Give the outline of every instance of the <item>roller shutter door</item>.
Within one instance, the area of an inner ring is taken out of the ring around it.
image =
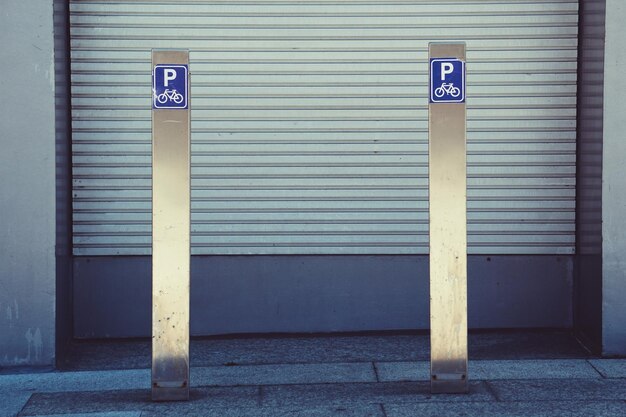
[[[75,255],[144,255],[150,253],[151,216],[150,81],[150,48],[190,48],[192,83],[192,254],[424,254],[428,253],[427,194],[427,46],[430,41],[467,41],[468,62],[468,210],[469,252],[475,254],[566,254],[574,251],[576,87],[578,1],[501,0],[497,1],[351,1],[199,1],[75,1],[71,1],[71,39]]]

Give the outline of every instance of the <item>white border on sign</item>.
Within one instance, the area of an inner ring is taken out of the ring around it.
[[[461,60],[457,58],[433,58],[430,63],[430,79],[429,90],[430,102],[437,103],[459,103],[465,101],[465,88],[466,82],[465,65],[465,61]],[[443,100],[434,98],[433,84],[433,64],[436,62],[460,62],[462,65],[462,95],[459,99],[455,100]]]
[[[152,87],[153,95],[153,108],[160,109],[187,109],[188,95],[189,90],[188,81],[188,67],[184,65],[180,65],[156,64],[153,69],[153,83]],[[185,81],[184,83],[185,87],[184,102],[179,105],[175,107],[169,106],[159,106],[156,97],[156,79],[155,75],[156,69],[161,67],[166,68],[184,68]]]

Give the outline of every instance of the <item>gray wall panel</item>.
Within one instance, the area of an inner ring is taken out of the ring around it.
[[[428,250],[427,221],[427,48],[429,41],[466,40],[468,55],[468,237],[470,254],[570,254],[574,251],[577,37],[578,4],[577,0],[529,1],[247,1],[225,2],[193,1],[75,1],[71,1],[74,208],[74,254],[79,255],[149,255],[150,244],[150,48],[189,48],[192,74],[192,254],[426,254]]]
[[[626,355],[626,303],[623,298],[626,293],[626,240],[624,236],[626,225],[625,209],[626,205],[626,166],[624,159],[626,152],[625,134],[626,130],[626,106],[623,83],[626,60],[626,51],[624,47],[626,36],[626,29],[623,24],[626,19],[626,5],[623,1],[606,0],[606,18],[603,125],[604,129],[602,155],[602,231],[603,247],[602,251],[603,291],[603,353],[610,355]]]
[[[428,325],[428,258],[424,256],[194,256],[192,260],[191,301],[191,335],[278,332],[323,332],[410,329],[426,329]],[[470,256],[468,264],[469,324],[471,328],[539,327],[568,328],[572,326],[572,278],[573,258],[568,256]],[[150,336],[150,257],[78,257],[74,259],[76,300],[75,309],[75,335],[81,338]]]
[[[0,162],[0,366],[27,365],[53,365],[55,354],[55,117],[55,72],[53,26],[53,0],[26,2],[18,0],[5,0],[0,11],[0,37],[4,43],[0,50],[0,62],[4,63],[2,86],[4,100],[0,101],[0,113],[2,117],[2,128]]]

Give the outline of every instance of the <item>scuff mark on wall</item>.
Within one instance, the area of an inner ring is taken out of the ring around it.
[[[46,71],[45,76],[46,78],[49,82],[51,88],[54,92],[55,86],[55,76],[54,78],[55,70],[55,64],[54,59],[51,59],[50,66],[50,68]]]
[[[26,361],[29,361],[32,356],[33,338],[33,336],[30,328],[26,331],[25,337],[27,341],[27,348],[28,346]],[[16,360],[17,362],[17,357]]]
[[[50,334],[44,329],[43,333],[40,327],[28,327],[23,321],[28,318],[20,315],[20,303],[17,298],[11,297],[11,298],[0,301],[0,366],[40,365],[47,362],[44,356],[45,348],[49,345],[43,341],[44,335]],[[54,342],[52,338],[49,346],[53,346]]]
[[[34,347],[35,355],[35,363],[37,363],[41,362],[43,350],[43,343],[42,336],[40,328],[37,328],[35,331],[33,343]]]
[[[38,363],[41,359],[43,351],[43,342],[40,328],[35,329],[34,334],[29,327],[25,335],[28,345],[28,349],[27,358],[25,358],[26,363],[30,363],[33,362]]]
[[[15,321],[19,320],[19,308],[17,300],[14,300],[12,305],[9,303],[7,303],[5,311],[6,317],[6,319],[8,323],[9,328],[14,328],[15,324]],[[2,303],[0,303],[0,312],[2,309]]]

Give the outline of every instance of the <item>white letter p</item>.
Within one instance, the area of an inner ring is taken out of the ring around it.
[[[453,71],[454,67],[452,63],[446,62],[442,62],[441,65],[441,81],[445,81],[446,75],[451,74]]]
[[[173,81],[177,76],[176,71],[173,69],[164,69],[164,86],[167,87],[169,86],[169,81]]]

